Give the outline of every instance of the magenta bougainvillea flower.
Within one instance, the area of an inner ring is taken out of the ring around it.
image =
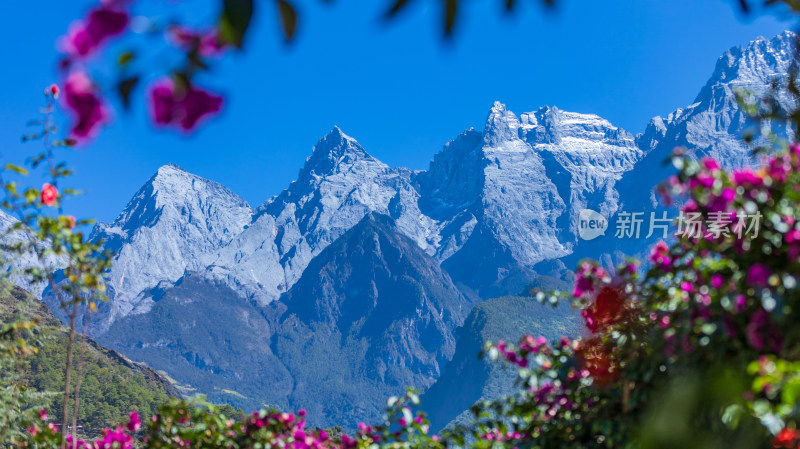
[[[95,135],[100,126],[108,120],[108,112],[94,84],[84,72],[72,72],[64,83],[64,102],[66,106],[72,113],[75,119],[72,129],[72,135],[77,138],[85,138]]]
[[[173,80],[166,78],[159,81],[152,86],[149,93],[152,119],[156,124],[165,126],[174,125],[179,127],[185,131],[191,131],[201,119],[219,111],[223,101],[222,97],[203,90],[191,85],[186,87],[178,88]]]
[[[652,247],[649,259],[652,263],[666,271],[669,270],[672,263],[672,259],[670,255],[670,250],[667,244],[663,241],[659,241]]]
[[[127,26],[130,17],[126,12],[106,7],[101,7],[90,12],[88,18],[84,21],[77,21],[71,25],[66,36],[61,39],[61,50],[73,57],[85,57],[90,55],[109,38],[121,33]]]
[[[211,57],[219,55],[226,49],[227,45],[221,40],[217,29],[213,28],[208,30],[200,31],[191,30],[187,28],[175,25],[169,28],[167,32],[167,38],[173,42],[176,46],[184,50],[189,51],[196,49],[200,56],[207,57]]]
[[[127,423],[127,427],[128,431],[133,432],[137,432],[141,427],[141,422],[137,411],[132,411],[129,416],[129,422]]]
[[[758,287],[766,286],[769,278],[771,274],[770,270],[764,264],[757,263],[750,268],[747,273],[747,278],[748,284],[753,286]]]

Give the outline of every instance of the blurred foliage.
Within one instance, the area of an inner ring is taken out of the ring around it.
[[[6,365],[0,366],[0,377],[28,393],[32,398],[21,402],[27,404],[27,410],[43,408],[52,411],[51,418],[56,422],[61,422],[62,396],[51,392],[64,391],[64,369],[68,332],[51,313],[45,304],[19,288],[6,285],[0,294],[0,321],[12,327],[20,323],[36,323],[36,326],[26,326],[17,332],[17,342],[28,348],[24,357],[0,358]],[[168,382],[148,367],[131,362],[115,352],[100,347],[89,339],[84,356],[84,380],[81,390],[82,401],[78,423],[82,428],[82,434],[99,435],[104,427],[127,416],[131,410],[136,410],[148,417],[177,392]],[[19,438],[20,420],[11,427],[17,429],[15,435],[9,435],[5,441]],[[0,412],[0,417],[13,416],[7,413]],[[15,416],[25,416],[24,412]],[[14,365],[8,365],[13,359]]]

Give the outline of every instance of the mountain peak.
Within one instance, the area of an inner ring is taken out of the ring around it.
[[[324,161],[335,164],[347,158],[359,159],[360,158],[372,158],[356,140],[343,132],[337,125],[332,130],[318,141],[313,150],[312,154],[307,160],[307,162],[317,164]],[[330,164],[323,164],[326,166],[332,165]]]
[[[770,39],[759,37],[743,46],[732,47],[718,58],[714,72],[695,100],[696,103],[708,98],[716,86],[727,85],[752,89],[765,90],[775,78],[784,77],[793,63],[798,44],[798,35],[790,31],[786,31]]]
[[[351,167],[360,161],[372,161],[381,164],[373,157],[353,138],[344,133],[337,125],[332,130],[318,141],[309,157],[301,170],[298,181],[314,180],[320,177],[343,171],[345,167]]]
[[[168,186],[166,185],[172,186],[186,183],[196,179],[206,181],[206,180],[187,171],[178,165],[172,163],[168,163],[158,168],[145,185],[145,187],[149,185]]]
[[[500,142],[518,139],[518,131],[520,127],[520,122],[516,115],[512,112],[501,102],[495,101],[488,115],[484,130],[484,140],[488,145],[493,146],[499,144]]]
[[[218,183],[188,172],[176,164],[168,163],[158,168],[156,172],[136,193],[112,225],[125,229],[134,229],[140,226],[152,226],[158,219],[164,206],[185,210],[198,203],[211,199],[238,211],[247,211],[251,208],[248,203],[226,187]]]
[[[160,167],[157,171],[158,172],[175,172],[173,171],[182,172],[186,172],[186,170],[174,163],[168,162]]]

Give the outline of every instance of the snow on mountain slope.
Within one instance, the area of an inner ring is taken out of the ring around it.
[[[656,181],[662,180],[672,172],[671,167],[663,168],[662,163],[676,146],[686,147],[699,156],[707,155],[719,160],[727,167],[739,167],[756,163],[750,155],[751,148],[742,142],[743,133],[754,126],[738,104],[736,92],[748,92],[758,97],[767,94],[773,81],[785,80],[793,61],[797,40],[796,33],[787,31],[771,39],[760,37],[743,47],[733,47],[718,59],[714,71],[691,105],[676,110],[665,117],[656,117],[651,120],[645,131],[639,138],[639,144],[647,155],[627,177],[632,178],[649,177]],[[626,192],[636,196],[636,190],[641,191],[641,183],[625,181],[624,186]],[[772,123],[773,129],[780,134],[790,137],[794,134],[781,123]],[[791,107],[787,98],[779,98],[783,107]]]
[[[642,154],[636,145],[633,135],[594,115],[571,113],[548,107],[517,116],[497,101],[489,113],[483,132],[468,130],[449,143],[434,157],[429,170],[418,174],[416,180],[422,195],[420,201],[423,212],[441,221],[441,238],[436,255],[446,265],[455,280],[482,297],[519,291],[535,274],[532,268],[538,263],[570,254],[575,238],[574,217],[586,206],[613,213],[618,207],[618,196],[614,187],[625,171],[630,170]]]
[[[251,210],[247,203],[224,186],[189,173],[174,165],[165,165],[140,189],[113,223],[97,225],[91,238],[104,240],[106,248],[115,252],[113,266],[107,283],[112,300],[100,328],[105,330],[116,317],[147,312],[152,305],[149,291],[163,282],[173,283],[182,277],[186,271],[204,270],[211,262],[218,249],[231,241],[250,222]]]
[[[615,127],[608,121],[592,114],[581,114],[561,111],[556,108],[544,107],[535,112],[521,115],[526,141],[541,154],[549,170],[548,175],[556,182],[563,180],[563,184],[559,185],[559,191],[569,210],[567,223],[562,223],[561,229],[569,229],[574,239],[576,234],[575,219],[581,210],[588,207],[609,216],[617,209],[619,198],[615,186],[625,172],[629,171],[642,156],[642,152],[636,144],[635,137],[626,130]]]
[[[258,208],[252,224],[219,253],[212,270],[217,275],[224,273],[230,284],[243,286],[247,294],[265,303],[275,299],[290,288],[300,277],[311,259],[362,219],[369,211],[390,215],[396,219],[401,230],[425,250],[436,240],[432,220],[421,215],[417,203],[418,195],[410,184],[411,171],[406,169],[392,169],[366,152],[356,141],[336,127],[319,141],[294,182],[287,189]]]

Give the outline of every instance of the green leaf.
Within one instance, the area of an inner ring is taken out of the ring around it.
[[[241,48],[252,17],[254,3],[253,0],[223,0],[223,11],[219,20],[219,24],[220,36],[223,41],[238,48]]]
[[[5,170],[9,170],[21,175],[26,176],[28,175],[28,171],[24,168],[16,165],[14,164],[9,163],[4,166]]]
[[[287,42],[291,42],[295,36],[297,24],[297,13],[293,5],[286,0],[277,0],[281,22],[282,30],[285,38]]]
[[[133,90],[140,81],[140,77],[137,75],[121,80],[117,85],[117,90],[125,110],[130,110],[130,100],[131,94]]]
[[[120,67],[124,67],[126,66],[135,59],[135,54],[133,51],[129,50],[120,54],[117,59],[117,62]]]

